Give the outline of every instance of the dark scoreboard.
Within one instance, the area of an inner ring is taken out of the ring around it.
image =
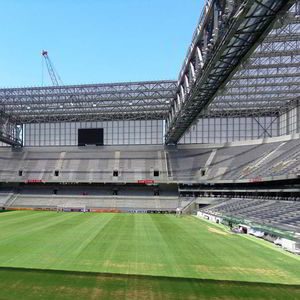
[[[96,145],[99,146],[103,145],[103,128],[95,128],[91,129],[78,129],[78,146],[92,145]]]

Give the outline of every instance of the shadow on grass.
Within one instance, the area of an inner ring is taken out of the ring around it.
[[[165,300],[172,299],[251,299],[293,300],[300,299],[300,285],[294,285],[253,282],[209,280],[203,279],[166,277],[109,273],[79,272],[55,270],[0,267],[0,299],[8,300],[13,299],[33,300],[34,299],[49,299],[53,300],[58,299],[78,299],[82,300],[89,299],[161,299]]]

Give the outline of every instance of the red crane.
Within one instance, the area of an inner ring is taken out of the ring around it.
[[[55,69],[53,64],[50,59],[48,55],[48,51],[42,50],[41,54],[45,59],[49,75],[51,79],[52,83],[54,86],[58,86],[63,85],[63,83],[59,75]]]

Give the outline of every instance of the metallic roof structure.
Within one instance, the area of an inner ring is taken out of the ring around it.
[[[297,66],[297,52],[299,52],[299,31],[297,23],[299,22],[298,9],[299,3],[293,7],[296,1],[276,0],[264,0],[226,1],[212,0],[207,3],[194,36],[179,77],[177,95],[172,104],[167,121],[166,135],[165,140],[167,144],[176,144],[190,126],[201,116],[222,116],[246,114],[258,116],[263,113],[277,113],[281,107],[294,98],[298,87],[287,90],[287,86],[270,86],[266,89],[263,83],[271,83],[276,84],[272,78],[268,81],[268,77],[288,72],[290,75],[296,72]],[[288,32],[295,34],[292,38]],[[256,78],[261,75],[261,79]],[[256,86],[257,82],[260,86]]]
[[[47,87],[0,89],[1,128],[0,133],[0,140],[4,141],[1,134],[8,128],[14,131],[19,130],[19,124],[51,122],[161,119],[166,120],[166,130],[165,143],[170,144],[177,143],[189,127],[196,122],[199,117],[227,117],[277,115],[292,106],[300,97],[300,19],[300,0],[208,0],[201,16],[179,76],[178,81],[157,81]],[[15,132],[6,133],[5,142],[9,141],[6,136],[15,136]],[[10,143],[15,145],[15,137]],[[9,122],[13,126],[7,126]]]
[[[151,82],[135,82],[87,85],[45,87],[20,88],[12,89],[0,89],[0,105],[5,108],[5,112],[14,116],[19,124],[34,123],[71,121],[118,120],[164,119],[168,112],[170,104],[175,94],[175,90],[177,85],[175,81],[156,81]]]
[[[211,103],[201,115],[207,114],[212,115],[216,114],[235,115],[251,115],[258,116],[265,113],[269,115],[275,113],[281,112],[296,100],[300,95],[300,74],[299,70],[300,64],[300,6],[293,6],[285,18],[279,19],[270,33],[258,46],[252,55],[247,59],[242,62],[237,71],[218,92]]]

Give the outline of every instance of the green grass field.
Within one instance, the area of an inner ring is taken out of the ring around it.
[[[285,252],[266,242],[253,238],[230,234],[221,227],[193,217],[185,217],[179,218],[172,215],[75,213],[38,212],[19,211],[0,214],[0,299],[158,299],[300,299],[300,257]]]

